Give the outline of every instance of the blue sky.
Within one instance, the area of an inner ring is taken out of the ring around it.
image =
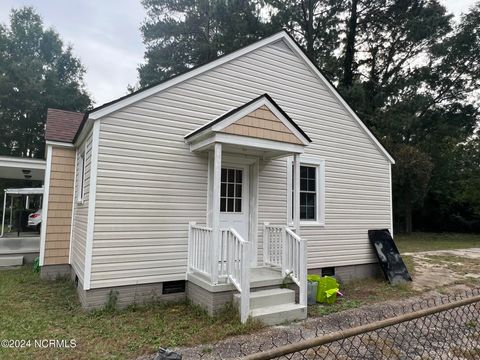
[[[73,45],[75,55],[80,58],[87,69],[86,84],[97,106],[126,94],[128,85],[137,83],[137,67],[143,60],[144,48],[139,28],[145,17],[145,11],[138,0],[6,0],[1,0],[0,5],[0,23],[7,23],[10,9],[27,5],[33,6],[42,17],[46,25],[54,27],[65,42]],[[457,16],[466,11],[468,7],[474,4],[475,0],[439,0],[452,12]]]

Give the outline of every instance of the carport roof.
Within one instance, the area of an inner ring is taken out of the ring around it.
[[[14,188],[4,189],[5,193],[13,195],[26,195],[43,194],[44,192],[44,188],[42,187],[38,188]]]
[[[16,179],[27,180],[44,180],[44,176],[46,165],[46,161],[41,159],[23,158],[19,157],[5,156],[0,156],[0,178]]]

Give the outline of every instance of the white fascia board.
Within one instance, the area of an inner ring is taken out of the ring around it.
[[[77,183],[77,168],[78,154],[78,150],[76,150],[75,153],[74,174],[73,188],[72,205],[70,225],[69,251],[68,264],[72,264],[71,260],[72,258],[72,252],[73,230],[74,218],[75,210],[75,206]]]
[[[94,227],[96,204],[96,189],[97,181],[98,159],[100,132],[100,122],[98,121],[94,123],[92,139],[90,170],[90,175],[88,207],[87,226],[85,254],[84,285],[83,283],[84,290],[89,290],[91,285],[92,256],[93,252]]]
[[[260,149],[265,150],[282,151],[288,153],[295,153],[299,154],[304,152],[304,146],[302,145],[288,143],[262,139],[230,134],[216,133],[214,139],[215,142],[220,142],[224,144],[228,144],[241,146]]]
[[[346,102],[338,92],[326,78],[322,74],[317,68],[298,46],[289,36],[285,35],[284,38],[291,50],[298,54],[308,65],[313,72],[320,78],[329,90],[338,100],[344,107],[349,113],[357,122],[363,131],[368,135],[372,142],[384,155],[390,162],[391,164],[395,164],[395,160],[391,156],[375,137],[368,128],[361,120],[353,110]]]
[[[220,143],[224,144],[242,146],[248,148],[253,148],[263,150],[279,151],[293,154],[295,153],[299,154],[304,152],[304,146],[302,145],[263,139],[231,134],[217,133],[216,134],[206,139],[194,144],[190,144],[190,149],[192,152],[197,151],[202,151],[210,147],[215,143]]]
[[[168,88],[223,64],[278,40],[289,36],[282,31],[238,50],[230,54],[223,56],[218,59],[197,68],[186,73],[175,77],[162,83],[140,92],[96,111],[91,112],[89,115],[89,119],[98,119],[131,104],[155,94]]]
[[[44,170],[46,169],[46,161],[41,159],[25,158],[16,157],[8,156],[0,156],[0,166],[4,167],[21,168]]]
[[[46,143],[46,145],[49,145],[57,147],[70,148],[74,148],[74,144],[68,142],[54,141],[47,140]]]
[[[211,146],[215,141],[215,137],[213,136],[200,141],[190,144],[190,151],[193,152],[197,151],[201,151]]]
[[[44,196],[45,192],[43,185],[42,187],[36,188],[14,188],[4,189],[4,193],[11,195],[28,195],[43,194]]]
[[[79,148],[85,140],[92,129],[94,121],[88,118],[87,118],[86,122],[74,144],[74,147]]]
[[[42,209],[42,222],[40,232],[40,254],[39,265],[42,266],[44,265],[45,251],[46,233],[48,221],[48,214],[50,182],[51,171],[52,155],[52,146],[47,144],[46,169],[44,179],[44,191]]]

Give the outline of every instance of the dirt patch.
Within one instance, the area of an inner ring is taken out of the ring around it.
[[[474,249],[451,250],[431,251],[401,254],[409,257],[414,265],[413,280],[412,288],[416,291],[423,291],[431,289],[435,289],[457,284],[462,284],[475,285],[480,284],[480,248],[472,248]]]

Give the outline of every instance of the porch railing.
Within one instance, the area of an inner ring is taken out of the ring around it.
[[[218,244],[214,244],[213,230],[208,227],[195,225],[192,221],[189,225],[188,254],[188,273],[199,273],[205,275],[213,284],[217,283],[219,279],[223,279],[227,282],[233,284],[240,294],[240,313],[242,322],[246,322],[249,315],[250,275],[249,271],[250,261],[249,242],[243,239],[241,235],[233,228],[219,230]]]
[[[299,303],[303,305],[307,305],[307,241],[303,239],[290,228],[285,226],[274,226],[267,223],[264,225],[263,248],[263,256],[265,264],[281,268],[283,276],[289,276],[299,286]]]
[[[211,277],[212,261],[211,251],[213,238],[213,232],[211,228],[197,225],[193,221],[189,225],[188,255],[188,272],[195,272],[200,273],[210,278]]]
[[[263,258],[264,264],[276,267],[282,267],[282,254],[283,240],[285,228],[282,226],[275,226],[265,222],[264,226],[263,237]]]
[[[239,233],[232,228],[227,230],[221,230],[221,238],[223,241],[225,248],[225,262],[226,266],[225,270],[229,281],[233,284],[240,293],[240,312],[242,324],[247,321],[249,314],[250,281],[249,276],[250,257],[249,250],[249,243],[240,236]]]
[[[302,305],[307,305],[307,244],[306,240],[302,239],[288,227],[285,227],[285,232],[282,270],[284,274],[290,274],[292,279],[299,287],[299,303]]]

